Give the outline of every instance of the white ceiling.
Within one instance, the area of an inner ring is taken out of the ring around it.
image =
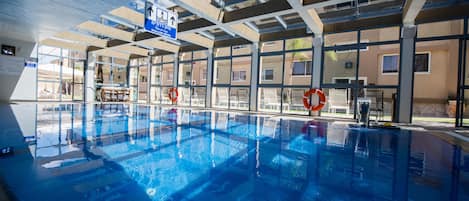
[[[37,42],[53,35],[58,32],[69,30],[81,23],[87,20],[98,20],[99,15],[106,13],[113,9],[123,6],[130,6],[134,0],[0,0],[0,37],[20,40]]]

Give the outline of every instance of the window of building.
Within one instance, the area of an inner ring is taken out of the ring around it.
[[[262,80],[265,81],[269,81],[274,80],[274,70],[270,69],[264,69],[263,72]]]
[[[384,55],[382,61],[382,73],[396,73],[398,72],[399,62],[399,55],[395,54],[397,55]]]
[[[232,81],[246,81],[247,75],[246,76],[246,71],[233,71],[232,74]]]
[[[429,67],[430,61],[430,53],[416,53],[415,57],[414,66],[414,72],[421,73],[429,73],[430,71],[430,65]]]
[[[297,61],[293,63],[293,66],[292,75],[297,76],[302,76],[311,75],[312,61]]]

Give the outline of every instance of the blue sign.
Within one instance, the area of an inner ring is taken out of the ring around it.
[[[36,61],[26,60],[25,61],[24,67],[29,68],[37,68],[37,63]]]
[[[145,9],[145,14],[144,29],[149,32],[165,37],[172,38],[170,39],[177,40],[177,31],[178,17],[177,12],[172,12],[165,8],[147,1],[146,0]]]

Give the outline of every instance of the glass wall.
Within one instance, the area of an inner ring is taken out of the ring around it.
[[[305,92],[310,89],[312,76],[312,60],[313,56],[312,43],[312,37],[305,37],[303,38],[297,38],[275,41],[263,42],[261,45],[261,51],[259,61],[259,76],[258,107],[259,111],[279,113],[289,113],[306,115],[310,112],[304,108],[302,100]]]
[[[398,85],[398,72],[400,57],[400,27],[387,27],[385,28],[373,29],[350,32],[329,34],[325,35],[322,78],[322,86],[326,95],[327,103],[320,115],[325,116],[349,118],[354,118],[356,114],[355,109],[358,101],[370,101],[372,117],[374,116],[378,121],[390,121],[394,110],[393,103],[393,94],[396,93]]]
[[[38,92],[37,96],[38,100],[64,101],[83,100],[84,66],[86,57],[85,53],[72,50],[46,46],[40,46],[38,53]]]
[[[236,46],[217,48],[214,51],[214,87],[212,91],[212,101],[213,107],[218,108],[241,110],[249,110],[249,101],[251,73],[251,61],[252,49],[251,45],[238,45]]]
[[[464,20],[460,20],[444,21],[417,25],[417,39],[414,58],[414,87],[412,116],[413,123],[423,123],[441,126],[446,125],[451,127],[455,125],[458,88],[458,70],[459,62],[464,58],[460,58],[460,48],[464,32]]]
[[[205,107],[206,88],[207,72],[207,65],[208,51],[204,50],[188,52],[183,52],[179,54],[179,58],[178,87],[179,92],[178,105],[186,106],[190,106]]]
[[[172,104],[171,100],[170,100],[168,95],[169,89],[173,87],[174,80],[173,75],[174,77],[174,56],[172,53],[171,55],[157,56],[152,57],[151,78],[151,82],[150,99],[151,103],[160,104]]]

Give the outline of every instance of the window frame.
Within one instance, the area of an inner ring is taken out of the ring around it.
[[[424,51],[420,52],[415,52],[414,57],[414,61],[413,68],[414,66],[413,72],[416,74],[424,75],[428,75],[431,74],[431,51]],[[415,71],[415,58],[417,55],[418,54],[428,54],[428,66],[427,71],[418,71],[420,72]]]
[[[231,81],[234,82],[242,82],[247,80],[247,71],[243,70],[238,70],[240,71],[232,71],[231,74]],[[235,73],[238,73],[238,77],[239,79],[234,79],[235,77]],[[244,79],[241,79],[242,78],[241,73],[244,72]]]
[[[274,78],[274,69],[272,68],[266,68],[262,69],[263,73],[262,71],[262,75],[261,78],[262,76],[262,81],[272,81],[276,80]],[[265,72],[267,71],[272,71],[272,79],[266,79],[266,74]]]
[[[399,73],[400,67],[399,69],[400,65],[400,61],[399,63],[400,58],[400,54],[396,53],[392,53],[390,54],[382,54],[381,57],[381,63],[380,61],[381,67],[380,65],[381,69],[381,75],[398,75]],[[386,57],[387,56],[397,56],[398,58],[398,63],[397,67],[396,72],[384,72],[384,57]]]
[[[311,60],[312,61],[306,60],[308,61],[293,61],[292,69],[291,72],[291,76],[294,77],[307,77],[312,76],[312,69],[313,61]],[[294,69],[295,63],[304,63],[304,73],[302,74],[294,74]],[[307,65],[308,67],[307,63],[310,62],[311,64],[311,70],[309,74],[308,75],[308,70]]]

